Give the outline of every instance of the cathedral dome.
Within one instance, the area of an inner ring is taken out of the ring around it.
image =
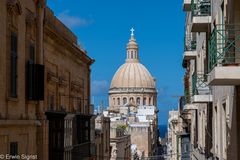
[[[155,88],[155,83],[153,78],[147,69],[141,63],[137,62],[127,62],[121,66],[115,74],[112,80],[110,89],[111,88]]]
[[[127,52],[126,63],[125,63],[118,69],[113,78],[111,84],[110,89],[117,88],[148,88],[155,89],[155,81],[147,69],[139,62],[138,49],[138,45],[134,37],[133,33],[134,29],[130,30],[132,31],[131,37],[127,45]]]
[[[134,29],[130,29],[132,33],[126,48],[126,59],[125,63],[121,66],[119,68],[113,77],[109,91],[109,109],[114,111],[121,112],[120,108],[124,106],[129,108],[133,107],[142,106],[157,106],[157,90],[155,84],[155,80],[143,64],[140,63],[138,51],[138,45],[134,37],[133,33]]]

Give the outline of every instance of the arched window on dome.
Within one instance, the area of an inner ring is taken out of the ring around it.
[[[120,98],[117,98],[117,104],[120,105]]]
[[[155,106],[156,105],[155,102],[156,100],[154,96],[153,99],[153,105]]]
[[[113,98],[113,105],[115,105],[115,98]]]
[[[123,105],[126,105],[127,103],[127,98],[125,96],[123,99]]]
[[[133,59],[133,51],[131,51],[131,59]]]
[[[146,105],[146,102],[147,100],[145,96],[143,99],[143,105]]]
[[[134,98],[132,96],[130,99],[131,104],[132,103],[134,103]]]
[[[140,97],[137,97],[137,105],[140,105]]]

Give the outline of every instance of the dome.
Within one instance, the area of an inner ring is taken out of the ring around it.
[[[134,37],[134,28],[131,29],[132,34],[126,47],[126,59],[125,63],[121,66],[119,68],[116,72],[112,79],[111,84],[109,91],[109,108],[120,113],[120,106],[126,106],[131,108],[131,106],[157,106],[157,90],[155,84],[155,80],[143,64],[140,63],[139,55],[138,50],[138,45]]]
[[[126,48],[127,52],[126,55],[126,62],[118,69],[113,78],[111,84],[110,89],[117,88],[148,88],[155,89],[155,81],[149,72],[145,67],[145,66],[140,63],[138,53],[138,45],[134,37],[134,30],[132,27],[131,31],[132,33]]]
[[[126,63],[121,66],[117,71],[114,76],[112,80],[110,89],[113,88],[155,88],[155,83],[153,78],[147,69],[140,63],[133,63],[129,62],[131,63]]]

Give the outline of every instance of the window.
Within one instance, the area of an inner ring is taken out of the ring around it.
[[[14,156],[13,157],[18,155],[18,143],[16,142],[11,142],[10,145],[10,155]],[[15,158],[11,158],[11,160],[13,160],[17,159],[17,157]]]
[[[127,98],[125,96],[123,99],[123,105],[127,104]]]
[[[137,105],[140,105],[140,97],[137,97]]]
[[[50,94],[52,95],[49,95],[48,100],[48,105],[49,109],[53,109],[55,104],[54,103],[54,95]]]
[[[131,104],[132,103],[134,103],[134,98],[132,96],[130,99]]]
[[[36,97],[36,93],[35,95],[34,90],[36,87],[34,83],[34,76],[35,70],[34,72],[35,56],[35,48],[33,44],[30,44],[29,47],[29,59],[27,65],[27,71],[26,69],[27,74],[26,87],[26,92],[28,100],[34,100]]]
[[[151,105],[151,97],[149,97],[149,105]]]
[[[221,114],[222,121],[221,128],[222,134],[222,138],[221,136],[222,140],[222,144],[223,142],[222,146],[222,150],[225,151],[226,151],[227,145],[227,135],[226,137],[227,133],[227,124],[226,120],[227,122],[226,111],[226,103],[223,103],[222,106],[222,116]],[[223,158],[226,159],[226,157]]]
[[[60,104],[61,109],[65,108],[64,99],[64,97],[65,99],[64,94],[60,94],[59,98]]]
[[[131,58],[133,58],[133,51],[131,51]]]
[[[16,33],[12,32],[11,35],[11,45],[10,62],[10,96],[14,98],[18,97],[17,96],[17,37]]]
[[[76,105],[77,111],[81,112],[82,104],[82,98],[81,97],[77,97],[76,100],[77,100],[77,104]],[[85,107],[83,113],[84,112],[85,114]],[[86,106],[82,106],[84,107]]]
[[[146,105],[146,97],[144,97],[143,101],[143,105]]]
[[[34,65],[35,61],[35,48],[34,44],[30,44],[29,49],[29,59],[30,63],[33,63]]]
[[[113,105],[115,105],[115,98],[113,98]]]
[[[119,106],[120,104],[120,98],[117,98],[117,102]]]
[[[90,140],[90,117],[86,117],[78,115],[77,118],[77,134],[78,144],[84,143],[85,142],[89,142]]]

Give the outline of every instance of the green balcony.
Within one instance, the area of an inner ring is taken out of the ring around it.
[[[193,103],[210,102],[212,101],[212,95],[211,95],[209,87],[207,82],[208,78],[207,75],[203,74],[198,74],[194,73],[192,76],[192,101]]]
[[[184,41],[185,42],[184,49],[183,62],[183,66],[185,69],[188,60],[195,59],[197,57],[196,46],[197,45],[196,41],[196,37],[192,36],[185,36]]]
[[[221,24],[223,25],[217,25],[214,29],[211,35],[209,42],[208,63],[208,67],[210,75],[209,84],[212,85],[239,85],[240,83],[240,29],[240,25],[225,25]]]
[[[211,1],[209,0],[192,0],[191,3],[191,14],[192,18],[191,31],[194,32],[206,32],[210,29],[211,19]]]
[[[184,50],[187,51],[196,51],[196,46],[197,42],[196,44],[196,38],[192,36],[185,36],[185,43]]]

